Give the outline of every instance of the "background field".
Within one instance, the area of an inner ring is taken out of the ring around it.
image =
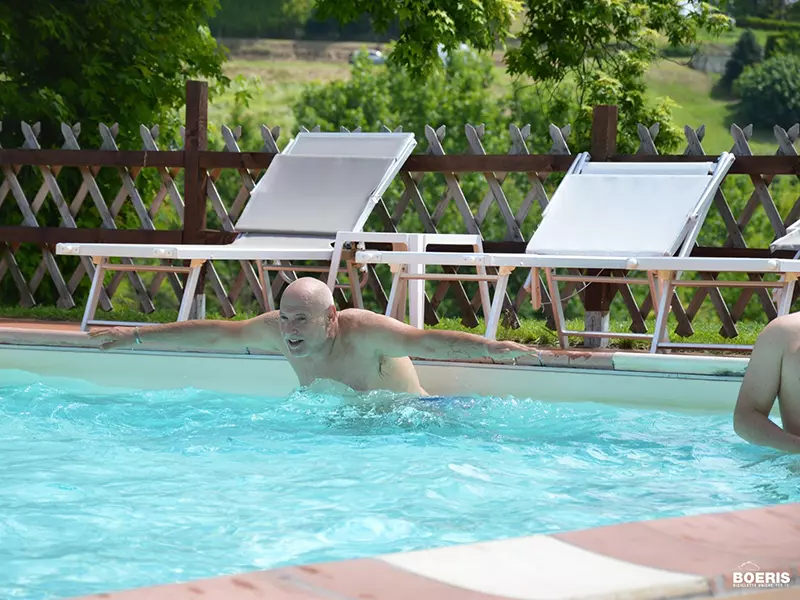
[[[330,42],[282,40],[223,40],[223,44],[230,50],[230,59],[226,66],[226,74],[233,78],[241,75],[255,93],[250,105],[239,117],[244,116],[248,122],[256,121],[273,127],[277,125],[286,130],[294,130],[297,125],[291,110],[305,84],[347,79],[350,75],[349,56],[353,51],[364,48],[385,49],[385,45],[356,42]],[[731,149],[730,125],[736,121],[736,100],[716,97],[713,85],[720,79],[718,74],[706,73],[690,68],[688,57],[664,58],[651,68],[647,77],[648,92],[652,98],[669,97],[675,104],[673,111],[676,123],[693,127],[706,126],[704,145],[709,154]],[[209,117],[214,126],[240,124],[233,121],[237,116],[232,114],[236,88],[211,102]],[[712,39],[704,36],[699,46],[699,51],[715,55],[727,53],[741,34],[739,29]],[[754,152],[772,154],[777,146],[769,133],[757,132],[750,144]],[[499,93],[512,83],[502,64],[502,52],[494,55],[497,83],[493,92]],[[767,31],[756,31],[756,37],[762,45],[766,41]],[[748,123],[737,122],[742,128]]]

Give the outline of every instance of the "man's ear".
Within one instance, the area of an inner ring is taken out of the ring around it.
[[[330,320],[334,319],[336,316],[337,312],[335,304],[332,304],[328,307],[327,311],[327,315]]]

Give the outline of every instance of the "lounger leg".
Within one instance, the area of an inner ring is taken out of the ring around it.
[[[792,300],[797,279],[797,274],[791,273],[785,275],[784,287],[781,291],[781,295],[778,307],[778,316],[782,316],[788,314],[791,309]]]
[[[539,274],[539,268],[532,268],[529,274],[525,286],[529,286],[529,290],[531,297],[531,304],[534,311],[539,311],[542,307],[542,298]]]
[[[265,308],[265,312],[273,311],[276,310],[274,297],[272,293],[270,278],[264,265],[264,261],[258,260],[257,265],[260,283],[262,290],[262,296],[263,304]]]
[[[478,281],[479,290],[484,317],[487,323],[487,332],[488,330],[488,322],[493,309],[492,302],[489,290],[488,280]],[[484,277],[488,275],[484,264],[479,264],[476,269],[478,274]],[[482,244],[476,244],[474,247],[475,252],[482,255]]]
[[[486,325],[485,338],[495,341],[504,302],[509,277],[514,268],[500,267],[498,279],[495,286],[495,293]]]
[[[89,321],[93,320],[97,307],[102,287],[105,270],[105,265],[109,260],[104,257],[92,257],[95,267],[95,271],[90,290],[89,295],[80,328],[81,331],[87,331]]]
[[[358,270],[355,264],[351,261],[347,261],[347,272],[351,289],[353,306],[360,309],[364,309],[363,299],[361,291],[360,280]],[[338,268],[338,262],[337,264],[337,270]]]
[[[344,241],[337,237],[334,245],[330,267],[330,270],[328,275],[327,284],[332,293],[335,292],[335,288],[341,260]]]
[[[393,273],[392,278],[392,288],[389,292],[389,299],[386,305],[386,316],[403,321],[402,315],[400,315],[400,299],[402,295],[402,289],[403,281],[400,275],[405,272],[405,268],[401,265],[390,265]]]
[[[411,278],[407,281],[407,285],[409,302],[409,324],[414,327],[420,329],[424,328],[424,306],[425,284],[424,280],[413,278],[414,275],[421,275],[425,273],[425,266],[417,264],[412,264],[407,267]],[[421,253],[424,247],[423,236],[419,235],[408,235],[408,252]]]
[[[178,316],[178,322],[187,321],[189,318],[201,269],[205,261],[203,260],[191,260],[189,273],[185,287]]]
[[[565,349],[569,347],[569,341],[568,337],[564,332],[566,328],[566,324],[557,281],[555,281],[552,268],[545,268],[545,274],[550,294],[550,298],[552,306],[553,314],[557,335],[561,348]]]
[[[659,297],[657,276],[654,272],[648,271],[647,275],[649,284],[649,288],[653,306],[653,310],[656,318],[658,314],[658,301]],[[645,318],[648,315],[644,315]]]
[[[658,345],[663,341],[667,341],[667,328],[669,312],[669,308],[674,288],[672,282],[672,272],[659,271],[658,276],[658,289],[659,295],[656,303],[654,300],[654,306],[657,305],[656,314],[657,316],[652,340],[651,344],[650,353],[654,354],[658,352]]]

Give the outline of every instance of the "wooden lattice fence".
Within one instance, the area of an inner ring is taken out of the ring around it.
[[[262,126],[260,152],[240,151],[241,128],[221,127],[222,150],[207,151],[205,84],[191,82],[187,91],[187,127],[181,129],[182,149],[162,151],[158,146],[159,128],[140,127],[140,151],[120,150],[117,145],[117,127],[100,126],[102,144],[98,150],[82,150],[79,145],[80,126],[61,125],[62,150],[44,150],[39,147],[40,126],[21,124],[25,142],[21,149],[0,149],[0,206],[13,201],[17,208],[0,228],[3,243],[0,282],[10,275],[23,306],[34,306],[42,282],[48,277],[57,291],[58,306],[76,307],[76,291],[90,279],[95,269],[87,258],[68,270],[66,257],[55,257],[52,247],[60,241],[97,241],[152,243],[218,243],[233,240],[236,222],[259,178],[279,149],[281,129]],[[446,155],[443,146],[447,128],[426,126],[416,154],[410,157],[386,198],[376,206],[369,228],[386,231],[400,231],[413,222],[420,231],[435,232],[458,221],[459,231],[483,234],[487,252],[522,252],[554,188],[553,175],[566,170],[574,157],[569,146],[570,126],[549,126],[552,146],[546,155],[531,155],[527,149],[532,127],[509,126],[507,155],[487,155],[484,148],[485,127],[468,124],[463,128],[469,151],[463,155]],[[748,176],[753,190],[737,216],[721,190],[713,201],[728,236],[719,247],[697,247],[696,255],[765,256],[767,248],[748,248],[746,233],[760,204],[776,237],[784,234],[788,224],[800,218],[800,194],[782,216],[769,190],[778,175],[800,177],[800,160],[795,146],[800,128],[775,129],[777,148],[774,156],[754,156],[749,144],[753,129],[732,126],[732,152],[738,157],[730,176]],[[686,148],[680,156],[658,156],[655,143],[659,125],[638,126],[640,144],[635,156],[616,155],[616,108],[596,108],[591,151],[593,160],[709,160],[703,147],[704,128],[685,128]],[[209,263],[204,275],[204,288],[224,316],[231,317],[243,306],[264,310],[259,280],[251,262]],[[767,291],[745,288],[729,306],[718,288],[699,288],[685,307],[676,294],[672,302],[681,335],[691,335],[693,322],[707,294],[728,338],[737,335],[736,327],[754,293],[768,319],[776,316],[775,305]],[[111,310],[126,278],[138,310],[150,313],[169,296],[180,299],[183,282],[179,276],[156,273],[147,281],[133,270],[109,277],[100,299],[100,309]],[[572,283],[562,297],[576,296],[587,310],[605,310],[618,292],[630,317],[632,331],[643,332],[653,303],[649,295],[637,300],[627,285],[594,285],[584,288]],[[454,299],[465,325],[476,325],[479,297],[457,282],[433,283],[426,301],[426,322],[435,322],[447,297]],[[509,288],[506,300],[506,323],[515,325],[530,293],[522,279]],[[377,309],[385,309],[386,292],[377,272],[370,266],[368,284]],[[17,254],[34,243],[42,250],[37,266],[26,273],[17,262]],[[80,171],[80,186],[70,199],[58,177],[67,168]],[[58,226],[43,225],[37,217],[48,200],[57,209]],[[145,170],[157,176],[157,191],[145,197],[140,181]],[[76,217],[91,210],[101,225],[92,229],[78,227]],[[126,208],[136,217],[136,228],[121,228],[119,218]],[[116,185],[98,181],[102,169],[116,171]],[[274,277],[273,293],[278,296],[287,279]],[[27,192],[19,178],[27,170]],[[30,185],[32,173],[38,173],[38,185]],[[336,298],[344,305],[348,301],[340,292]]]

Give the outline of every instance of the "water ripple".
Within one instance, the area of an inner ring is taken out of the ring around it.
[[[800,500],[800,460],[747,445],[734,434],[729,415],[685,415],[579,403],[553,403],[517,398],[471,398],[434,402],[398,397],[392,405],[372,394],[353,407],[336,397],[300,390],[283,399],[222,396],[196,389],[131,393],[39,383],[0,384],[0,454],[4,459],[0,502],[0,598],[58,598],[275,567],[598,526],[627,521],[713,512]]]

